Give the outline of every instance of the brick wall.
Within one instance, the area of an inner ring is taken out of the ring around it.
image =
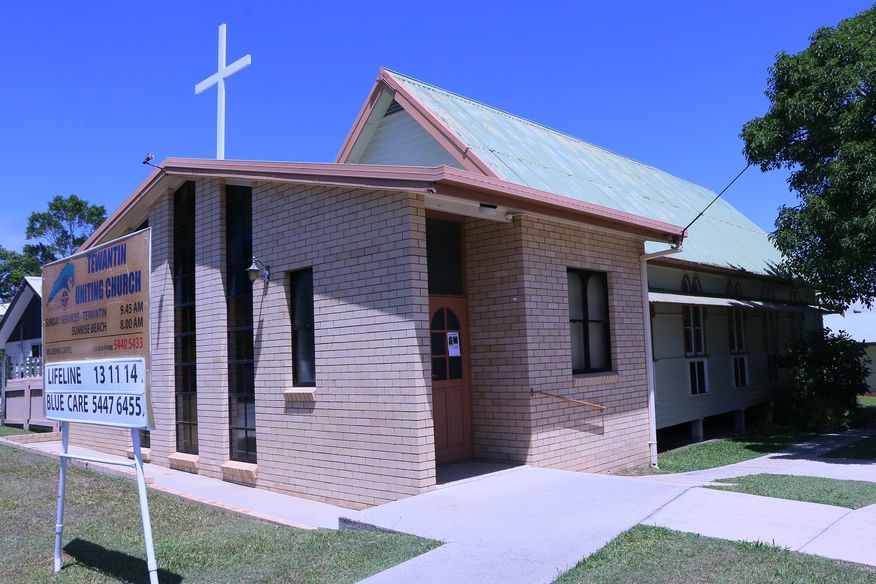
[[[356,507],[377,504],[424,491],[434,485],[434,458],[428,342],[428,302],[425,255],[425,222],[422,199],[413,195],[262,183],[253,186],[253,254],[271,267],[272,276],[269,285],[254,284],[254,333],[256,368],[256,409],[258,453],[258,486]],[[313,267],[317,383],[314,397],[283,395],[292,388],[292,336],[290,319],[288,271]]]
[[[196,231],[195,252],[196,373],[198,414],[198,473],[219,479],[222,475],[220,466],[229,459],[229,445],[227,337],[227,308],[224,283],[226,269],[224,185],[217,179],[204,179],[196,181],[195,227]]]
[[[524,255],[525,307],[529,346],[530,385],[534,389],[604,405],[609,409],[602,413],[550,397],[532,397],[532,438],[527,462],[534,465],[574,470],[611,471],[649,462],[648,419],[644,327],[639,257],[643,251],[643,241],[548,221],[526,218],[521,220]],[[572,376],[567,285],[567,267],[604,272],[608,275],[609,310],[613,372]]]
[[[531,407],[529,395],[529,357],[526,322],[524,279],[523,233],[519,222],[506,223],[469,219],[465,225],[464,240],[469,330],[472,407],[472,434],[474,455],[478,458],[505,460],[523,463],[528,462],[530,446]]]
[[[466,249],[472,383],[473,435],[475,456],[555,468],[596,471],[614,470],[648,462],[647,384],[646,380],[639,257],[642,252],[642,241],[538,219],[517,217],[512,224],[473,220],[466,221]],[[567,268],[608,272],[613,372],[572,376],[567,279]],[[529,388],[608,406],[605,414],[550,397],[529,395]]]

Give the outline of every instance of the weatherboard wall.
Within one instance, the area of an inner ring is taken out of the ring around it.
[[[774,350],[768,350],[766,342],[766,309],[744,308],[745,351],[741,354],[747,356],[748,385],[735,387],[729,330],[730,308],[717,306],[703,306],[707,390],[706,394],[692,395],[690,390],[689,363],[692,358],[685,356],[683,336],[683,312],[686,308],[683,304],[653,303],[652,308],[653,359],[656,387],[656,419],[658,429],[754,406],[764,402],[783,377],[780,370],[777,382],[769,379],[768,354],[777,354],[794,339],[793,311],[776,311],[776,342]],[[766,287],[774,290],[776,301],[789,302],[794,290],[807,301],[814,300],[813,290],[786,282],[749,278],[730,278],[725,275],[652,266],[648,271],[650,289],[681,291],[681,280],[686,275],[691,280],[696,276],[702,288],[702,294],[727,297],[727,283],[739,283],[742,297],[760,300]],[[803,314],[802,331],[819,330],[822,317],[801,307],[797,314]]]
[[[457,161],[427,132],[404,110],[392,108],[390,113],[381,118],[370,140],[359,158],[350,162],[365,164],[416,166],[435,166],[444,165],[461,168]]]

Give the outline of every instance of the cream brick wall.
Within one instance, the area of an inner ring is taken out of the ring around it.
[[[507,460],[524,463],[529,459],[531,424],[531,406],[529,396],[529,357],[526,322],[524,279],[523,232],[519,221],[511,224],[471,219],[465,223],[464,240],[469,328],[469,351],[472,399],[472,434],[474,455],[478,458]]]
[[[510,460],[544,467],[596,471],[613,470],[648,462],[647,392],[639,260],[643,242],[549,221],[518,217],[511,225],[470,219],[465,226],[472,380],[474,449],[478,457]],[[613,372],[572,376],[567,287],[567,268],[608,272]],[[608,406],[605,414],[553,398],[529,395],[530,388]]]
[[[149,223],[152,229],[152,255],[150,329],[151,363],[151,398],[156,427],[151,433],[151,462],[167,466],[167,457],[176,449],[175,430],[174,364],[174,294],[172,277],[173,233],[173,192],[167,192],[157,199],[150,210]]]
[[[643,251],[643,241],[542,220],[523,219],[524,272],[531,386],[535,389],[599,404],[608,407],[604,413],[549,397],[532,397],[532,436],[528,462],[535,465],[574,470],[609,471],[646,463],[649,459],[646,367],[642,293],[639,258]],[[604,272],[608,275],[609,310],[613,372],[572,376],[567,284],[567,267]]]
[[[217,179],[201,179],[196,182],[195,227],[196,231],[195,252],[196,372],[198,415],[198,460],[199,474],[221,479],[222,474],[220,466],[229,459],[227,332],[227,306],[224,286],[226,266],[224,185]]]
[[[257,469],[244,469],[258,487],[359,508],[417,494],[435,487],[435,469],[430,372],[424,202],[420,195],[264,182],[253,184],[253,253],[272,268],[271,282],[254,284],[254,337],[256,369]],[[648,462],[647,401],[639,263],[642,241],[519,216],[510,224],[470,219],[465,226],[474,455],[564,469],[611,470]],[[225,250],[224,187],[218,179],[199,179],[196,186],[196,266],[199,439],[198,473],[219,478],[228,459],[227,335],[224,281]],[[153,402],[158,428],[152,435],[152,461],[166,466],[175,450],[173,349],[172,193],[160,196],[150,211],[153,240],[151,331]],[[614,372],[572,377],[566,271],[570,267],[608,272]],[[313,268],[317,384],[312,396],[293,385],[289,271]],[[126,433],[76,428],[74,441],[122,455],[129,443]],[[529,387],[607,405],[605,415],[547,397],[529,397]]]
[[[254,329],[256,368],[256,404],[259,486],[356,507],[377,504],[424,491],[434,485],[435,476],[428,341],[428,304],[423,201],[415,195],[261,183],[253,187],[254,254],[270,266],[273,277],[267,286],[257,282],[254,288]],[[316,399],[288,399],[283,391],[292,389],[292,344],[288,271],[313,267],[316,357]]]

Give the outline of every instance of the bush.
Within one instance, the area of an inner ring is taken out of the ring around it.
[[[835,333],[826,328],[795,341],[778,360],[788,375],[788,380],[776,396],[774,421],[803,430],[833,430],[847,427],[857,410],[857,396],[867,392],[866,378],[869,372],[869,360],[866,356],[863,343],[855,341],[843,331]]]

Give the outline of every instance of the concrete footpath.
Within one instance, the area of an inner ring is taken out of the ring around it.
[[[872,565],[876,565],[876,505],[854,510],[839,507],[702,488],[692,488],[645,520],[642,524],[656,526],[718,538],[736,541],[760,542],[835,559]]]
[[[310,500],[252,488],[146,463],[144,467],[147,487],[202,504],[214,506],[239,515],[303,529],[329,528],[337,529],[340,516],[350,513],[348,509]],[[54,441],[23,444],[8,439],[0,439],[0,443],[57,459],[60,452],[60,442]],[[133,469],[97,463],[74,461],[75,465],[92,469],[106,474],[134,479]],[[72,445],[69,451],[73,454],[112,459],[116,458],[101,452]]]
[[[642,523],[734,541],[763,542],[810,554],[876,566],[876,505],[854,510],[840,507],[701,488],[716,480],[759,474],[776,474],[819,477],[832,479],[876,482],[876,462],[825,457],[825,453],[873,434],[873,429],[821,436],[783,451],[727,466],[695,472],[637,477],[644,482],[690,488]]]
[[[527,467],[516,468],[445,486],[428,493],[345,515],[341,526],[373,528],[403,532],[444,541],[446,545],[369,578],[364,582],[375,583],[534,583],[549,582],[626,530],[640,522],[683,492],[683,488],[645,483],[627,478]]]

